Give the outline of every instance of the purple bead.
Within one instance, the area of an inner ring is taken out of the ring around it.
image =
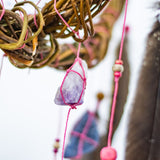
[[[55,148],[53,151],[55,153],[59,152],[57,151],[59,150]]]
[[[60,142],[60,140],[58,139],[56,139],[56,142]]]

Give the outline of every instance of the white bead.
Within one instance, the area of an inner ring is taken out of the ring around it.
[[[60,145],[59,142],[55,142],[54,144],[54,148],[59,149]]]
[[[115,66],[114,64],[112,68],[113,72],[123,72],[124,70],[123,65],[119,64],[115,64]]]

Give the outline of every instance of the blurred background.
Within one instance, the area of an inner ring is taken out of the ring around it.
[[[0,79],[0,160],[53,160],[53,145],[54,141],[57,136],[58,129],[61,128],[61,133],[60,138],[62,142],[68,106],[58,106],[54,104],[54,99],[57,89],[60,85],[66,72],[47,67],[38,70],[30,69],[18,69],[9,63],[8,59],[4,58],[3,67]],[[146,39],[148,34],[151,30],[152,25],[155,20],[156,12],[155,8],[153,7],[156,0],[129,0],[127,19],[126,24],[130,27],[129,34],[129,42],[128,53],[131,70],[129,93],[128,98],[123,116],[119,126],[113,139],[113,146],[118,150],[118,160],[124,160],[125,139],[127,128],[128,118],[134,97],[134,93],[136,89],[136,85],[142,60],[144,55],[144,51],[146,44]],[[108,121],[109,115],[109,109],[111,101],[112,82],[113,78],[112,68],[115,58],[115,51],[121,37],[124,13],[123,12],[114,27],[112,36],[107,54],[104,60],[94,68],[88,70],[88,74],[87,87],[85,95],[85,101],[83,105],[79,106],[77,110],[72,110],[71,113],[68,126],[66,143],[67,143],[71,129],[75,123],[79,118],[87,109],[94,110],[96,105],[96,94],[100,91],[105,94],[105,98],[102,102],[99,112],[100,118],[98,125],[99,134],[103,135],[106,131],[106,121]],[[5,8],[11,9],[15,3],[9,0],[4,1]],[[61,44],[67,41],[73,42],[72,38],[65,40],[58,40]],[[42,0],[39,6],[43,6],[46,1]],[[61,148],[58,154],[58,160],[61,156]],[[2,59],[3,52],[0,50],[0,59]],[[61,121],[61,125],[59,127],[59,121]]]

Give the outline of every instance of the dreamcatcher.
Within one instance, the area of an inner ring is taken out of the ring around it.
[[[94,1],[72,0],[65,1],[63,0],[53,0],[49,2],[40,10],[37,5],[30,1],[25,1],[16,3],[12,10],[5,10],[3,1],[1,0],[2,3],[0,13],[0,47],[13,65],[19,68],[40,68],[47,65],[54,68],[64,69],[68,68],[61,85],[58,89],[55,98],[55,103],[58,105],[70,105],[67,118],[62,151],[62,158],[63,160],[65,140],[70,111],[83,103],[83,99],[86,87],[87,69],[87,63],[89,67],[93,67],[97,64],[104,58],[111,35],[112,28],[115,21],[118,17],[122,8],[116,6],[116,2],[111,3],[111,7],[115,7],[116,11],[110,8],[102,14],[99,22],[95,26],[95,37],[94,34],[94,28],[92,20],[109,2],[109,0]],[[111,115],[108,142],[108,147],[102,149],[101,154],[101,160],[116,159],[116,151],[111,146],[112,129],[115,107],[117,91],[118,91],[118,82],[122,72],[123,72],[123,62],[121,61],[126,17],[127,5],[127,0],[126,1],[125,17],[123,29],[122,40],[120,51],[120,55],[113,68],[115,80],[115,90]],[[71,36],[78,44],[78,48],[75,55],[76,44],[70,45],[63,44],[60,49],[56,38],[66,38]],[[26,10],[21,6],[30,5],[34,7],[38,14],[29,15],[28,16]],[[86,123],[94,117],[89,111],[84,115],[83,119],[86,119]],[[57,153],[59,146],[58,147],[59,139],[56,139],[57,145],[55,145],[55,153]],[[46,39],[46,35],[50,35],[50,46],[48,46],[48,40]],[[98,47],[95,51],[91,48],[98,44]],[[72,133],[77,134],[79,130],[79,128]],[[85,153],[86,145],[83,145],[85,149],[80,151]],[[96,123],[93,120],[90,127]],[[98,138],[96,138],[95,143],[98,143]],[[106,38],[103,34],[104,33],[108,35]],[[100,55],[99,54],[98,50],[102,51]],[[102,29],[99,34],[98,29]],[[108,17],[108,12],[109,14],[112,17]],[[18,10],[20,14],[16,14]],[[87,39],[89,35],[91,38]],[[85,62],[82,58],[83,58],[87,61]],[[88,134],[90,133],[88,128]],[[102,45],[100,44],[102,40]],[[96,137],[95,133],[94,137]]]

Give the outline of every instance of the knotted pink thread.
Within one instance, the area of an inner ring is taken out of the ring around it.
[[[3,0],[1,0],[2,6],[2,12],[0,16],[0,21],[5,13],[5,10]]]
[[[118,92],[119,80],[119,79],[121,76],[121,72],[115,72],[114,75],[115,86],[113,100],[111,112],[110,122],[109,126],[108,141],[108,147],[112,146],[111,145],[112,134],[113,128],[113,123],[115,110],[116,104],[116,100]],[[125,32],[125,28],[126,20],[127,12],[128,0],[126,0],[125,7],[125,12],[124,19],[123,28],[121,42],[119,56],[119,61],[121,61],[123,48],[124,40]]]
[[[67,116],[66,124],[64,134],[63,144],[62,151],[62,155],[61,159],[63,160],[64,153],[65,143],[66,136],[68,123],[69,119],[70,112],[72,108],[69,108],[69,110]]]

